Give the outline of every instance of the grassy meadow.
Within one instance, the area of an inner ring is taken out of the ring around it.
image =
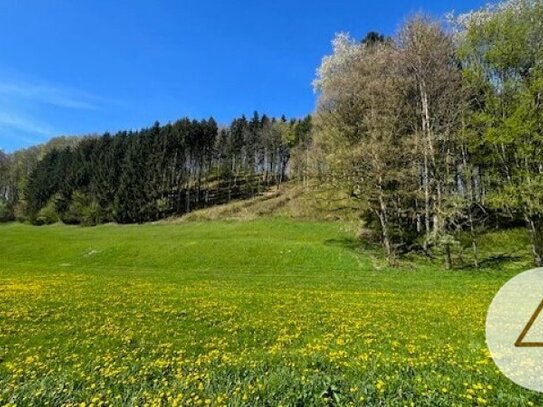
[[[252,406],[357,405],[440,406],[461,405],[522,406],[543,404],[542,397],[518,387],[498,373],[485,348],[484,323],[488,305],[502,284],[517,273],[530,267],[529,247],[523,231],[500,232],[486,236],[481,244],[488,260],[482,270],[464,269],[446,272],[441,264],[410,260],[396,269],[387,268],[376,251],[359,249],[350,232],[334,223],[277,219],[222,221],[85,228],[56,225],[41,228],[18,224],[0,225],[0,405],[241,405]]]

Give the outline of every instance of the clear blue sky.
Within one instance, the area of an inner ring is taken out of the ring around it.
[[[56,135],[70,135],[138,128],[152,124],[156,120],[167,122],[186,116],[197,118],[213,116],[221,123],[229,123],[231,118],[257,110],[272,115],[303,116],[313,111],[315,98],[310,85],[322,56],[330,52],[330,42],[336,32],[345,31],[359,38],[371,29],[392,35],[406,15],[423,10],[437,16],[451,10],[465,11],[483,4],[480,0],[388,0],[375,1],[353,0],[230,0],[226,1],[196,0],[40,0],[0,0],[0,148],[9,151],[44,141]]]

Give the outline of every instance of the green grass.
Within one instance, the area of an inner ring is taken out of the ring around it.
[[[489,303],[501,285],[515,274],[529,267],[529,252],[524,231],[493,233],[480,242],[487,258],[494,257],[483,270],[444,271],[439,263],[412,261],[397,269],[385,268],[376,251],[358,251],[350,235],[337,224],[279,219],[272,220],[195,222],[138,226],[107,225],[89,229],[57,225],[40,228],[17,224],[0,226],[0,404],[28,405],[144,405],[486,405],[541,405],[543,399],[510,383],[495,368],[484,346],[484,320]]]

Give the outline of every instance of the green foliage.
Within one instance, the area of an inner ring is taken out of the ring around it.
[[[514,0],[490,9],[483,13],[469,15],[463,18],[465,33],[459,53],[465,62],[466,77],[473,93],[474,107],[471,126],[476,130],[471,137],[483,136],[488,152],[485,171],[488,175],[489,187],[487,203],[513,217],[524,219],[532,232],[535,261],[537,265],[543,264],[543,248],[540,244],[543,232],[540,219],[543,212],[543,185],[541,152],[543,148],[543,67],[541,63],[543,44],[543,2],[528,0]]]
[[[9,209],[7,202],[0,201],[0,222],[5,222],[14,220],[14,216],[12,211],[10,207]]]
[[[37,215],[33,218],[32,223],[37,226],[54,224],[60,221],[60,219],[55,206],[55,198],[51,198],[45,206],[38,211]]]
[[[431,238],[447,231],[441,219],[442,207],[447,197],[444,192],[452,182],[447,176],[460,159],[459,144],[455,136],[458,129],[458,106],[463,106],[460,95],[461,77],[457,62],[452,57],[454,50],[452,38],[435,22],[420,15],[406,22],[397,40],[379,41],[371,33],[366,41],[359,43],[340,33],[334,42],[334,54],[323,59],[316,81],[321,91],[315,123],[315,149],[323,158],[322,181],[348,192],[359,200],[360,211],[366,223],[364,227],[373,229],[373,233],[383,244],[388,258],[393,259],[399,254],[412,250],[418,235],[424,234],[423,244],[427,249]]]
[[[362,44],[341,33],[334,41],[334,54],[323,58],[315,83],[320,95],[316,117],[314,154],[322,161],[321,170],[317,172],[323,182],[349,192],[360,200],[360,210],[367,225],[381,241],[390,257],[418,246],[427,254],[444,250],[447,264],[451,262],[451,250],[456,249],[459,236],[465,233],[471,237],[475,260],[477,256],[477,235],[490,223],[503,227],[525,221],[531,232],[535,264],[543,264],[543,49],[543,2],[530,0],[511,0],[460,16],[457,20],[455,37],[438,22],[424,16],[416,16],[405,23],[397,38],[383,41],[372,32]]]
[[[68,209],[62,214],[61,219],[65,224],[77,224],[85,226],[93,226],[109,221],[107,212],[96,202],[91,200],[91,199],[88,195],[78,191],[76,191],[71,198],[71,199]]]

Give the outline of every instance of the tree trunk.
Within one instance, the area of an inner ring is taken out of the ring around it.
[[[430,235],[430,231],[431,227],[430,222],[431,213],[430,208],[430,192],[429,177],[429,173],[428,158],[426,150],[424,156],[424,172],[423,181],[424,185],[425,207],[425,227],[426,237],[424,243],[424,249],[427,250],[428,248],[428,243]]]
[[[449,271],[452,267],[452,260],[450,244],[445,244],[444,247],[445,260],[446,264],[446,267]]]
[[[189,213],[191,208],[190,207],[190,186],[188,186],[186,190],[186,194],[185,195],[186,199],[185,206],[185,212],[188,213]]]
[[[537,214],[529,217],[528,221],[530,229],[532,241],[532,249],[534,257],[534,262],[537,267],[543,266],[543,220],[541,215]]]
[[[387,207],[384,198],[381,185],[379,187],[380,190],[379,195],[379,205],[380,209],[378,215],[381,224],[382,232],[382,236],[383,244],[388,262],[392,261],[393,257],[393,250],[390,237],[389,230],[387,211]]]
[[[424,167],[423,178],[425,201],[425,225],[426,237],[424,243],[424,249],[427,250],[431,231],[431,201],[430,178],[430,155],[432,148],[429,107],[428,96],[424,82],[422,80],[419,85],[419,89],[421,101],[421,123],[423,135],[423,150],[424,158],[423,163]]]
[[[479,268],[478,251],[478,247],[477,242],[475,238],[472,233],[471,241],[472,239],[472,249],[474,257],[474,266],[475,268]]]

